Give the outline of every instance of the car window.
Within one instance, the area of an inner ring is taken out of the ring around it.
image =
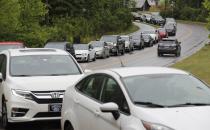
[[[114,102],[115,103],[119,106],[119,110],[124,113],[129,114],[129,108],[127,102],[123,93],[120,87],[116,81],[114,79],[110,78],[107,77],[105,83],[102,93],[101,97],[101,101],[104,103]]]
[[[82,93],[88,96],[97,100],[99,100],[99,99],[101,92],[102,87],[104,82],[104,77],[100,75],[93,75],[95,76],[90,76],[81,81],[77,86],[76,84],[76,88]]]

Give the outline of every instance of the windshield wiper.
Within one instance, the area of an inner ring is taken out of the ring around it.
[[[209,104],[207,103],[182,103],[184,104],[179,104],[168,106],[169,107],[177,107],[190,106],[210,106],[210,102]]]
[[[163,105],[153,103],[151,102],[139,102],[137,101],[133,103],[136,103],[134,104],[145,105],[150,107],[154,107],[163,108],[168,107]]]

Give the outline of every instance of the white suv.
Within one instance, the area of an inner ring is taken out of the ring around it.
[[[175,69],[155,67],[140,67],[138,68],[123,68],[99,71],[91,73],[84,77],[73,87],[69,87],[66,91],[64,98],[62,113],[62,130],[209,130],[210,126],[209,120],[210,112],[210,90],[207,85],[191,75],[185,72]]]
[[[16,49],[12,50],[3,51],[0,55],[0,81],[1,79],[0,88],[0,107],[2,118],[3,127],[8,128],[12,123],[21,122],[25,122],[47,120],[57,120],[61,118],[61,111],[62,103],[64,92],[66,88],[76,82],[83,75],[83,71],[77,63],[75,59],[68,53],[64,51],[56,49]]]

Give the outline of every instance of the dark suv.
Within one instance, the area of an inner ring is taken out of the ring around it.
[[[46,43],[46,44],[44,48],[52,48],[64,50],[68,52],[74,57],[75,57],[75,50],[73,46],[73,45],[68,42],[50,42]]]
[[[119,54],[124,55],[125,53],[125,40],[122,40],[119,35],[105,35],[101,37],[100,41],[103,41],[107,43],[110,48],[110,54],[112,54],[118,56]]]
[[[181,53],[181,42],[177,42],[179,41],[176,39],[175,39],[166,38],[162,39],[158,45],[158,56],[163,56],[163,54],[175,54],[175,56],[179,57]]]

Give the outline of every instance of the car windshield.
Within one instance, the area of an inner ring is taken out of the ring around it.
[[[81,73],[78,67],[70,56],[66,55],[29,55],[25,56],[15,56],[11,57],[10,66],[10,72],[11,76],[52,76],[67,75],[71,75],[80,74]]]
[[[129,41],[129,36],[122,36],[121,39],[126,40],[124,41]]]
[[[159,32],[165,32],[167,31],[163,28],[158,29]]]
[[[144,34],[155,34],[155,31],[146,31],[144,32],[142,33]]]
[[[117,38],[114,36],[102,36],[102,39],[101,37],[100,41],[109,42],[117,42]]]
[[[14,49],[23,48],[23,46],[22,45],[18,45],[17,43],[17,45],[13,45],[1,44],[0,47],[0,52],[6,50],[10,49]]]
[[[167,29],[174,29],[174,25],[172,24],[168,24],[164,27]]]
[[[145,39],[149,39],[150,36],[148,35],[143,35],[141,36]]]
[[[88,50],[89,49],[88,44],[75,44],[73,45],[75,50]]]
[[[130,96],[134,103],[137,102],[148,102],[161,105],[164,106],[172,106],[180,104],[191,103],[191,104],[195,103],[200,104],[210,104],[210,89],[203,83],[199,80],[194,77],[189,75],[175,74],[153,74],[155,75],[150,75],[136,76],[123,78],[126,88]]]
[[[161,43],[174,44],[176,42],[172,40],[164,40],[162,41],[161,42]]]
[[[103,47],[104,43],[105,42],[96,41],[91,42],[89,43],[94,47]]]
[[[54,43],[52,44],[47,44],[46,43],[45,48],[51,48],[60,49],[64,50],[65,49],[65,45],[64,44]]]

